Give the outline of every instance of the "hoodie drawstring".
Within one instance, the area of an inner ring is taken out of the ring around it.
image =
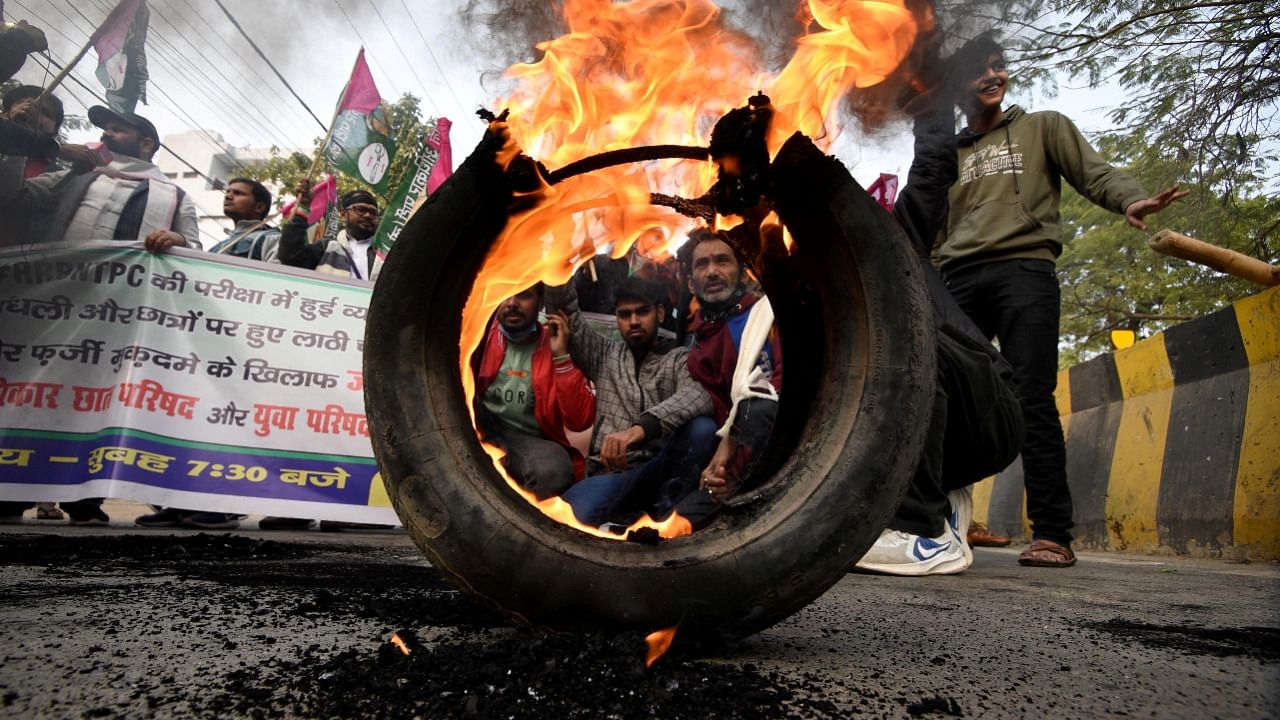
[[[1015,191],[1015,195],[1020,195],[1020,189],[1017,172],[1013,165],[1012,140],[1008,122],[1003,123],[1006,136],[1006,151],[1010,159],[1010,167],[1013,178],[1013,182]]]

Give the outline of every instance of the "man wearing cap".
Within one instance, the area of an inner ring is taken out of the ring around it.
[[[279,245],[279,263],[364,280],[371,280],[370,272],[374,269],[375,255],[373,238],[380,221],[380,211],[373,194],[363,190],[353,190],[341,196],[339,203],[343,227],[336,239],[326,244],[308,243],[306,235],[307,225],[307,211],[311,203],[310,180],[303,179],[296,185],[295,192],[299,198],[292,219],[283,227]]]
[[[32,236],[32,242],[81,241],[107,239],[144,242],[148,251],[159,252],[174,246],[200,248],[196,209],[192,200],[151,162],[159,146],[159,136],[152,122],[134,113],[120,114],[100,105],[88,109],[89,120],[103,131],[101,140],[113,157],[107,164],[85,173],[82,166],[24,179],[25,158],[0,160],[0,202],[11,212],[26,212],[44,232]]]

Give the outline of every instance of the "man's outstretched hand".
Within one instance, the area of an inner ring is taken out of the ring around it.
[[[65,144],[60,146],[58,157],[72,165],[75,172],[80,173],[88,172],[104,164],[99,154],[82,144]]]
[[[1142,220],[1145,216],[1164,209],[1177,200],[1190,194],[1190,190],[1180,190],[1176,184],[1150,198],[1133,202],[1125,210],[1126,219],[1131,226],[1141,230],[1147,230],[1149,226]]]

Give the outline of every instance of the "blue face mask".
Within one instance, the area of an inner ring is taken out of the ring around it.
[[[499,329],[508,342],[521,343],[527,342],[537,334],[538,330],[538,324],[536,320],[525,327],[514,330],[509,330],[500,323],[498,325]]]

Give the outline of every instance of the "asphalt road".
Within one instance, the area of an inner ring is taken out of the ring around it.
[[[1068,570],[1020,568],[1014,550],[978,550],[975,567],[961,576],[911,579],[849,574],[811,607],[764,633],[716,651],[678,649],[644,672],[636,639],[536,640],[511,629],[443,583],[403,533],[268,533],[250,529],[228,534],[52,527],[30,524],[0,527],[0,717],[688,717],[1047,717],[1280,718],[1280,566],[1083,552],[1078,567]],[[412,645],[413,664],[386,642],[401,628]]]

